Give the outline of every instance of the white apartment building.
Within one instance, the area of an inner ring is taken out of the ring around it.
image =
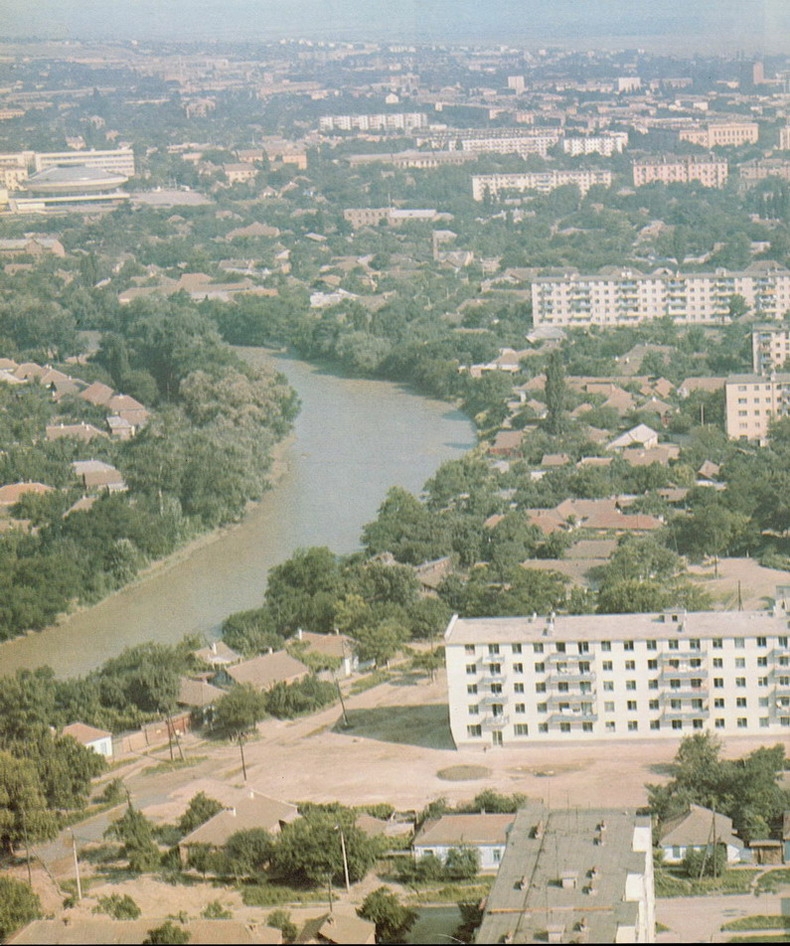
[[[726,412],[725,430],[729,438],[755,440],[762,443],[766,440],[770,423],[774,418],[784,416],[790,413],[790,373],[773,373],[769,374],[744,374],[728,376],[725,384]]]
[[[662,270],[646,275],[633,269],[599,275],[568,274],[561,276],[535,278],[532,285],[533,325],[626,325],[669,316],[679,323],[690,324],[720,323],[728,320],[730,300],[734,294],[742,296],[753,313],[759,317],[777,319],[790,309],[790,270],[777,266],[756,266],[742,272],[731,272],[721,268],[714,273],[685,274]]]
[[[667,184],[697,181],[705,186],[720,188],[726,183],[728,176],[728,164],[726,159],[700,155],[673,156],[666,156],[646,158],[633,162],[633,183],[638,187],[657,181]]]
[[[567,740],[675,738],[707,729],[722,735],[790,735],[790,660],[788,615],[782,606],[768,612],[714,612],[473,618],[452,617],[444,636],[451,731],[457,748],[512,746]]]
[[[755,122],[723,122],[719,123],[710,123],[704,126],[679,130],[679,140],[699,145],[708,149],[715,147],[730,147],[739,146],[744,144],[757,143],[759,135],[759,125]]]
[[[765,374],[782,369],[790,357],[790,326],[786,323],[779,324],[758,324],[753,327],[752,336],[753,371],[758,374]]]
[[[628,145],[628,134],[624,132],[613,132],[607,135],[589,135],[574,137],[564,137],[563,142],[563,153],[573,156],[585,155],[594,153],[606,156],[611,156],[616,153],[621,153]]]
[[[545,194],[563,185],[576,184],[584,196],[594,184],[609,188],[612,183],[612,174],[610,170],[592,169],[565,170],[553,169],[536,172],[472,175],[472,193],[474,201],[482,201],[487,194],[492,197],[496,197],[500,191],[512,191],[523,192],[532,190]]]
[[[135,173],[134,154],[132,148],[121,148],[112,150],[92,151],[72,151],[53,153],[36,153],[35,158],[35,171],[39,172],[51,168],[81,166],[96,168],[128,177],[133,177]]]
[[[515,136],[509,135],[489,135],[485,137],[460,137],[461,151],[477,154],[493,153],[502,154],[516,153],[523,158],[534,153],[546,158],[550,149],[557,145],[561,137],[560,133],[552,133],[549,132]]]
[[[416,113],[392,112],[390,113],[333,115],[319,117],[319,128],[320,132],[343,131],[410,131],[428,126],[427,114],[423,113]]]
[[[786,180],[790,180],[790,161],[774,158],[745,162],[738,167],[740,181],[748,187],[770,177],[776,177]]]

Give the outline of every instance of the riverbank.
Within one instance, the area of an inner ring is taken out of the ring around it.
[[[151,563],[129,584],[94,605],[74,609],[57,624],[0,644],[0,675],[49,664],[60,678],[85,674],[132,645],[152,640],[175,644],[189,633],[214,640],[224,619],[232,612],[261,606],[269,569],[287,559],[296,549],[324,544],[340,555],[358,550],[362,526],[373,519],[389,488],[397,485],[417,494],[443,461],[460,457],[476,444],[475,432],[470,420],[446,403],[425,398],[394,383],[337,377],[314,365],[264,349],[246,349],[245,356],[254,364],[275,365],[297,392],[303,405],[291,435],[275,447],[269,479],[272,485],[238,523],[194,537],[168,557]]]

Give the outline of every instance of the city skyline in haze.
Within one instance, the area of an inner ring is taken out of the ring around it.
[[[4,39],[182,41],[271,41],[288,37],[327,42],[492,43],[529,48],[548,44],[578,48],[645,48],[652,51],[709,54],[743,52],[748,55],[790,52],[790,5],[784,0],[615,0],[494,0],[484,5],[468,0],[402,0],[397,5],[383,0],[137,0],[131,4],[103,0],[8,0],[0,35]]]

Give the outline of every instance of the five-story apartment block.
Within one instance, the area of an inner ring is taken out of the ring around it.
[[[790,735],[790,659],[788,617],[782,607],[770,612],[712,612],[461,619],[454,615],[445,633],[449,707],[452,735],[458,747],[517,746],[568,739],[625,739],[675,737],[709,729],[722,735]]]

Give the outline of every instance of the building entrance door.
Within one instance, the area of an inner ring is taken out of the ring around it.
[[[501,731],[494,731],[492,734],[492,745],[496,747],[501,747],[503,744],[503,736]]]

